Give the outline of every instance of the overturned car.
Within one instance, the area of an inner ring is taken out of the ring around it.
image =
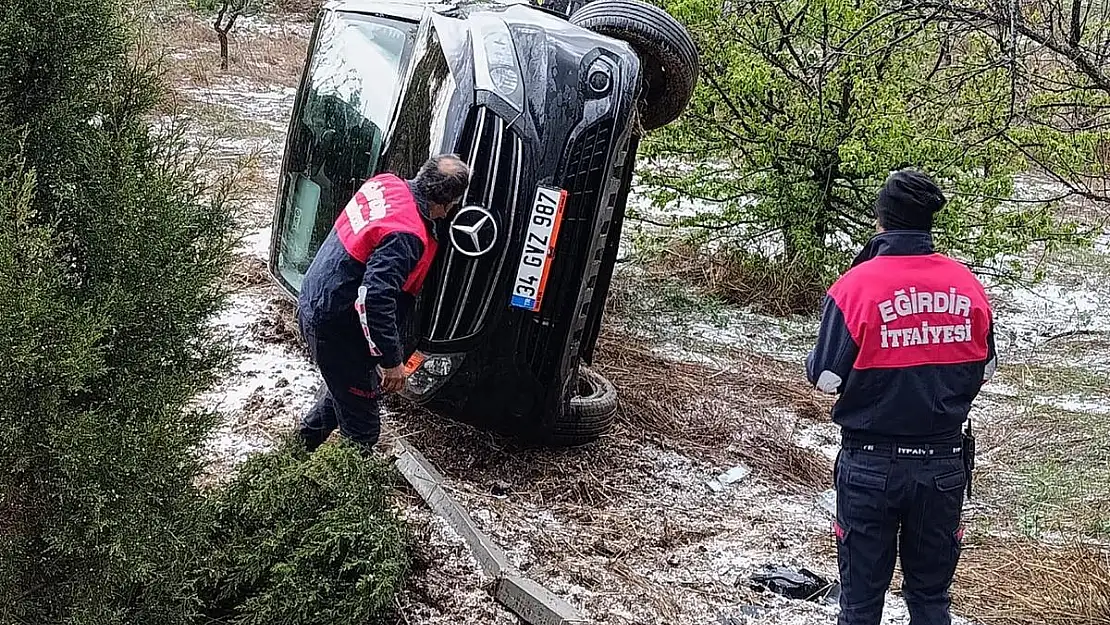
[[[617,408],[617,393],[610,383],[590,368],[617,252],[638,143],[643,133],[672,122],[687,106],[697,80],[698,54],[686,30],[662,9],[638,0],[477,2],[432,4],[416,0],[342,0],[326,5],[317,18],[287,137],[270,251],[270,272],[286,293],[296,296],[305,271],[343,206],[366,178],[387,170],[409,178],[432,153],[457,152],[472,168],[472,179],[460,209],[438,235],[442,247],[403,330],[411,372],[403,397],[454,418],[551,444],[580,444],[594,439],[609,428]]]

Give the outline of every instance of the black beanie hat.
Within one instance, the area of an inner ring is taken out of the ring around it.
[[[930,177],[918,171],[904,169],[891,173],[880,190],[875,208],[879,224],[884,230],[918,230],[931,231],[933,223],[933,215],[944,207],[947,201],[940,189]]]

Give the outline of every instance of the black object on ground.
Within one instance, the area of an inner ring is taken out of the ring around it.
[[[768,566],[762,571],[751,576],[751,583],[757,588],[762,588],[789,598],[809,601],[831,603],[838,601],[840,592],[839,582],[831,582],[803,567],[795,570],[779,566]]]

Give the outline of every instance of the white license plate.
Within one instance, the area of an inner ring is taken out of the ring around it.
[[[539,311],[557,239],[561,218],[567,195],[565,190],[541,186],[537,188],[529,220],[528,228],[511,297],[512,306],[535,312]]]

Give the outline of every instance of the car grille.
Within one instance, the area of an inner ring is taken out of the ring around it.
[[[603,215],[598,236],[594,235],[593,228],[599,207],[599,198],[607,187],[606,172],[613,128],[613,120],[604,120],[587,129],[574,141],[566,161],[562,186],[568,193],[560,228],[557,246],[544,296],[545,303],[535,321],[535,334],[528,353],[534,372],[543,377],[548,367],[558,366],[565,355],[550,348],[564,346],[556,342],[570,334],[566,347],[570,353],[577,351],[596,278],[596,269],[604,250],[603,244],[611,215]],[[567,304],[575,302],[578,307],[567,314]],[[586,271],[588,266],[593,266],[595,271]]]
[[[472,257],[459,253],[451,244],[446,232],[440,234],[441,253],[431,271],[424,290],[434,296],[422,306],[425,315],[424,326],[428,340],[435,342],[466,339],[480,332],[495,301],[494,290],[508,250],[507,240],[513,228],[513,217],[519,198],[522,172],[523,140],[500,118],[484,107],[472,109],[456,149],[471,168],[471,181],[461,206],[480,205],[492,213],[497,224],[497,240],[492,251],[480,257]]]

